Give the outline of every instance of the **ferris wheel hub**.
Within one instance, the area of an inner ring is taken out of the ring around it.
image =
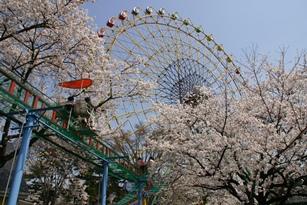
[[[204,86],[207,87],[209,86],[208,82],[203,75],[201,70],[206,68],[205,66],[199,62],[193,59],[185,58],[174,61],[165,68],[163,72],[159,74],[157,81],[159,85],[157,95],[164,97],[159,100],[172,104],[177,102],[184,103],[184,98],[191,93],[193,93],[196,88]]]

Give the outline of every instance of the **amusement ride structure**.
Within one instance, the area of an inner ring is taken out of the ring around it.
[[[194,26],[190,20],[179,17],[178,13],[167,13],[163,8],[156,11],[151,7],[147,7],[144,11],[136,7],[131,12],[123,11],[116,17],[111,17],[107,22],[106,26],[100,29],[98,34],[104,41],[104,46],[108,54],[114,59],[125,62],[126,66],[122,68],[122,73],[127,75],[133,79],[141,79],[145,82],[154,84],[154,90],[146,100],[141,96],[137,96],[118,99],[119,103],[123,105],[123,110],[114,117],[121,116],[116,118],[115,126],[130,127],[131,131],[135,128],[131,124],[146,122],[153,115],[152,110],[152,102],[160,102],[170,104],[184,102],[184,98],[198,87],[205,86],[217,94],[223,92],[225,88],[234,93],[240,92],[239,86],[245,81],[241,75],[239,68],[234,65],[232,57],[225,52],[223,46],[215,41],[212,35],[205,33],[200,26]],[[126,71],[135,67],[140,72],[134,73]]]
[[[217,94],[228,88],[234,92],[240,92],[239,85],[244,82],[239,69],[234,64],[231,56],[224,51],[223,46],[217,43],[210,34],[205,33],[201,27],[194,26],[189,19],[181,19],[177,13],[168,13],[163,9],[155,10],[148,6],[144,11],[136,7],[131,11],[122,11],[117,17],[113,17],[108,20],[105,26],[98,31],[98,36],[103,39],[106,52],[114,59],[125,62],[125,67],[119,68],[126,74],[131,78],[138,79],[155,84],[153,91],[145,100],[143,96],[126,97],[117,99],[120,108],[115,115],[110,118],[111,129],[121,127],[134,133],[136,124],[145,122],[154,115],[152,107],[152,102],[160,102],[169,104],[184,103],[186,96],[194,92],[197,87],[205,86]],[[108,176],[129,181],[135,184],[135,188],[121,200],[117,202],[118,205],[131,203],[136,200],[138,205],[142,204],[144,186],[148,176],[140,175],[133,170],[125,157],[118,153],[107,143],[99,139],[96,132],[89,127],[83,125],[78,119],[79,112],[74,109],[75,104],[57,104],[40,91],[35,88],[29,83],[23,83],[13,72],[0,68],[0,78],[1,120],[10,120],[22,130],[22,141],[11,188],[8,204],[16,204],[31,137],[44,139],[56,146],[90,163],[102,168],[102,197],[101,204],[106,204],[106,196],[108,184]],[[77,81],[62,82],[60,86],[77,89],[92,85],[90,79],[81,79]],[[46,137],[54,134],[60,140],[73,146],[77,151],[68,150],[56,141]],[[147,193],[153,195],[159,190],[158,185],[154,185]],[[134,73],[124,72],[134,67],[140,72]],[[91,108],[86,105],[86,110]]]

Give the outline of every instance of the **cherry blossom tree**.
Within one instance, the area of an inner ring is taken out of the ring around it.
[[[59,82],[83,78],[89,78],[93,79],[93,85],[78,96],[79,100],[83,100],[88,97],[93,108],[92,123],[90,128],[94,128],[102,139],[113,136],[114,130],[109,129],[108,120],[113,116],[120,99],[143,95],[148,88],[147,84],[131,78],[131,75],[135,75],[139,72],[137,67],[127,69],[127,63],[114,60],[105,54],[102,41],[97,34],[97,30],[92,20],[81,6],[86,1],[78,0],[43,0],[39,1],[33,0],[2,0],[0,4],[0,69],[19,77],[22,83],[28,83],[59,103],[66,103],[68,96],[76,95],[80,91],[68,91],[57,86]],[[78,189],[84,192],[84,187],[72,173],[77,165],[66,155],[60,160],[48,156],[40,157],[41,150],[37,150],[29,166],[31,176],[35,183],[30,184],[40,189],[41,200],[45,203],[54,202],[54,196],[64,190],[65,194],[61,197],[73,196],[69,191],[79,193]],[[11,119],[4,119],[6,123],[1,123],[1,128],[4,134],[0,146],[0,168],[13,157],[16,150],[7,150],[7,145],[15,142],[7,136],[12,124]],[[45,128],[34,130],[39,135],[44,135]],[[31,146],[39,140],[33,137],[30,144]],[[81,171],[85,171],[89,168],[85,166],[78,167]],[[11,110],[15,109],[16,105],[12,104]],[[82,201],[82,199],[74,196],[76,200]],[[50,147],[44,143],[44,148]],[[67,184],[67,179],[72,182]],[[64,148],[70,150],[69,146]]]
[[[83,1],[67,0],[60,0],[52,1],[48,0],[36,1],[15,1],[3,0],[0,5],[1,10],[0,41],[2,50],[0,54],[1,60],[0,65],[20,75],[25,82],[30,76],[39,73],[45,75],[51,73],[57,78],[67,79],[67,76],[74,77],[92,69],[100,68],[103,56],[101,54],[102,50],[100,40],[97,36],[90,19],[85,10],[79,7]]]
[[[5,0],[0,2],[0,63],[1,69],[19,76],[22,82],[31,81],[31,84],[50,96],[57,95],[60,91],[54,87],[60,81],[70,79],[80,78],[82,74],[91,72],[93,70],[102,70],[103,66],[107,60],[101,45],[101,41],[98,37],[91,19],[84,10],[79,6],[85,1],[65,0],[55,0],[57,1],[45,0],[40,1],[32,0],[29,1],[25,0],[17,1]],[[8,118],[4,125],[3,131],[4,135],[1,143],[0,154],[2,161],[7,161],[10,157],[4,157],[5,153],[6,145],[8,141],[7,135],[11,122]],[[95,74],[98,79],[103,77],[97,75],[97,71]],[[11,105],[13,110],[15,105]]]
[[[62,151],[57,149],[53,146],[44,142],[38,142],[32,149],[28,162],[28,168],[25,177],[32,196],[38,196],[36,201],[43,205],[64,203],[83,204],[87,204],[88,199],[88,195],[86,192],[85,180],[81,179],[82,169],[86,165],[76,158],[73,157]]]
[[[44,0],[40,1],[32,0],[13,0],[5,0],[0,2],[0,44],[1,48],[0,55],[0,63],[1,69],[19,76],[22,82],[31,82],[31,85],[37,88],[48,96],[53,98],[61,103],[65,102],[68,96],[75,95],[79,91],[68,91],[57,86],[59,82],[87,77],[91,78],[94,82],[92,87],[79,96],[80,100],[90,96],[96,115],[92,117],[93,125],[103,136],[107,136],[110,132],[107,128],[107,118],[111,118],[116,108],[116,99],[124,97],[129,97],[140,94],[146,85],[140,82],[132,81],[129,77],[129,73],[136,73],[137,71],[133,69],[126,69],[127,65],[123,62],[119,62],[111,59],[105,53],[102,44],[102,40],[97,34],[97,30],[92,20],[81,6],[86,1],[78,0]],[[7,119],[2,128],[3,134],[0,149],[1,166],[13,156],[13,152],[6,153],[6,144],[9,142],[7,134],[11,125],[11,120]],[[12,105],[12,110],[15,109],[16,105]],[[121,82],[126,82],[125,85]]]
[[[271,64],[265,56],[260,56],[255,53],[246,56],[248,62],[244,65],[250,84],[242,87],[242,96],[236,96],[224,95],[213,95],[211,89],[201,88],[202,96],[197,98],[197,103],[172,105],[158,104],[159,117],[152,120],[161,132],[149,139],[151,145],[163,154],[152,170],[158,181],[162,181],[161,199],[167,204],[176,201],[180,204],[203,204],[209,201],[212,204],[283,204],[298,197],[307,197],[307,168],[306,164],[307,154],[306,140],[307,136],[307,71],[306,56],[302,55],[289,68],[285,62],[285,54],[281,51],[281,58],[277,65]]]

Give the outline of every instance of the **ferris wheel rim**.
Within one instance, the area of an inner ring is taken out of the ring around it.
[[[211,83],[209,87],[213,87],[222,90],[224,86],[230,87],[229,92],[241,95],[241,85],[246,84],[238,66],[234,62],[231,55],[228,55],[224,49],[222,44],[218,44],[211,34],[207,34],[203,29],[192,24],[191,20],[181,18],[177,15],[165,13],[162,15],[152,10],[149,15],[146,10],[142,16],[139,9],[139,15],[132,14],[132,18],[126,10],[126,16],[122,11],[119,16],[110,18],[107,23],[107,27],[103,27],[99,32],[100,37],[104,39],[104,45],[106,49],[106,53],[115,58],[124,55],[118,59],[125,63],[124,68],[119,68],[124,72],[129,69],[139,65],[133,60],[140,55],[146,56],[142,61],[145,71],[140,71],[140,75],[146,75],[148,79],[155,80],[157,83],[164,71],[167,72],[167,66],[172,66],[172,59],[185,61],[185,58],[178,58],[176,54],[182,55],[183,51],[163,57],[163,54],[174,51],[174,49],[167,50],[173,43],[181,49],[187,47],[190,53],[187,55],[190,60],[197,61],[195,62],[203,67],[195,69],[198,73],[202,70],[201,72],[206,78],[210,78]],[[130,120],[131,117],[140,124],[143,119],[147,120],[153,110],[146,104],[140,103],[140,108],[134,105],[135,101],[131,98],[123,100],[117,103],[124,109],[124,113],[116,112],[116,116],[112,116],[113,120],[109,126],[118,129],[123,129],[122,134],[124,134],[126,127],[130,127],[129,130],[136,130]],[[149,40],[145,38],[150,36],[156,29],[147,28],[153,25],[158,27],[157,31],[175,32],[164,35],[164,34],[159,35],[156,40]],[[162,98],[161,92],[153,95],[155,103]],[[166,42],[174,36],[178,38],[179,42],[173,41]],[[152,49],[152,51],[143,53],[143,49]],[[130,45],[120,45],[129,40]],[[142,49],[135,47],[145,45],[146,47]],[[223,81],[223,76],[227,76],[227,80]],[[133,42],[133,40],[140,40],[141,42]],[[138,115],[144,116],[141,120]],[[186,35],[189,39],[183,39]],[[161,59],[165,61],[157,63]],[[125,102],[131,103],[125,106]],[[180,34],[176,35],[175,30]],[[144,30],[140,29],[144,25]],[[159,44],[154,47],[154,43]],[[135,48],[134,52],[130,51]],[[165,39],[157,39],[165,37]],[[136,37],[137,35],[137,39],[132,39]],[[159,57],[152,57],[157,55]],[[138,34],[144,32],[145,29],[145,33]]]

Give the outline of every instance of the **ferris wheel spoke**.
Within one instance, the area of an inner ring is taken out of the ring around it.
[[[171,44],[170,46],[172,46]],[[182,42],[181,43],[182,45]],[[177,48],[177,50],[178,50],[178,49]],[[169,52],[168,51],[168,53],[169,53]]]
[[[161,37],[159,38],[153,38],[156,44],[156,45],[160,45],[162,42],[162,45],[169,45],[170,39],[173,37],[171,36],[167,36],[167,34],[171,34],[167,32],[163,32],[163,29],[158,25],[160,24],[157,24],[155,33],[157,34],[155,35]],[[148,23],[150,24],[145,24],[145,27],[149,33],[153,34],[154,33],[150,30],[150,26],[153,24]],[[166,54],[167,54],[166,56],[168,57],[170,61],[174,59],[174,57],[173,57],[171,52],[167,52]],[[154,22],[156,22],[155,20]],[[161,42],[158,42],[159,41]]]
[[[160,79],[157,81],[160,83],[166,82],[165,83],[169,82],[174,83],[178,81],[177,76],[178,75],[171,75],[171,73],[167,72],[162,76],[165,77],[161,79],[161,76]]]
[[[128,66],[128,67],[140,65],[140,63],[138,62],[133,64]],[[129,50],[125,47],[124,46],[120,46],[121,48],[129,52],[131,51]],[[127,62],[129,62],[129,60],[127,59],[124,60]],[[135,56],[134,59],[138,57],[139,56],[133,55]],[[142,53],[137,53],[135,52],[134,53],[142,55],[140,54]],[[155,71],[151,70],[151,74],[152,73]],[[156,67],[159,67],[157,64]],[[116,50],[115,52],[117,52]]]
[[[194,36],[187,32],[181,29],[179,30],[183,32],[186,34],[191,37],[196,41],[202,44],[206,49],[207,50],[213,55],[215,59],[219,60],[219,61],[225,68],[224,61],[219,59],[224,59],[219,56],[222,55],[223,52],[217,53],[214,51],[214,47],[218,46],[217,45],[213,40],[214,43],[212,47],[211,47],[208,45],[207,45],[201,41],[200,41],[198,37]],[[170,27],[175,28],[177,28],[172,25],[169,25]]]
[[[161,45],[159,50],[153,49],[151,49],[155,51],[154,52],[152,56],[149,57],[159,63],[164,62],[170,62],[173,58],[174,57],[170,56],[170,53],[169,52],[165,52],[166,50],[166,45],[160,44],[162,43],[155,40],[157,38],[155,38],[153,42],[149,44]],[[164,52],[161,52],[162,51]]]
[[[156,50],[155,46],[156,45],[152,43],[148,40],[153,38],[149,38],[152,36],[149,36],[149,37],[142,33],[143,32],[139,30],[139,28],[141,26],[135,26],[134,28],[134,32],[136,33],[129,32],[125,33],[127,34],[129,39],[135,44],[135,41],[133,41],[133,36],[130,35],[134,35],[134,37],[136,37],[142,40],[142,46],[148,49],[149,51],[149,49]],[[151,34],[146,34],[149,35]],[[151,47],[148,47],[149,46]]]
[[[174,91],[173,87],[171,87],[175,84],[159,84],[160,86],[157,90],[161,92],[163,91],[161,90],[165,90],[170,93]]]
[[[118,40],[117,42],[117,46],[118,48],[116,49],[120,49],[123,51],[120,53],[125,53],[129,54],[127,56],[130,58],[126,59],[126,58],[122,60],[128,60],[128,59],[133,57],[137,57],[138,53],[140,55],[142,55],[142,53],[139,53],[135,51],[133,51],[133,48],[129,48],[125,46],[125,44],[120,41],[122,40]],[[120,58],[123,56],[116,56]],[[115,52],[120,52],[116,50]]]
[[[161,64],[161,60],[160,62],[158,59],[154,62]],[[145,52],[145,56],[148,56],[147,52],[146,54]],[[140,55],[143,54],[144,56],[144,53],[139,53]],[[121,46],[123,49],[124,45],[123,47],[121,43]],[[125,48],[126,51],[129,49]],[[137,53],[135,52],[135,50],[133,54]],[[131,50],[128,51],[131,52]],[[144,50],[143,48],[142,50]],[[140,52],[142,52],[141,50]],[[140,49],[140,46],[139,47]],[[134,54],[134,56],[135,56],[135,55]],[[151,55],[150,54],[150,56],[151,56]],[[158,67],[159,67],[159,66],[158,65]],[[150,67],[149,68],[150,70]]]

